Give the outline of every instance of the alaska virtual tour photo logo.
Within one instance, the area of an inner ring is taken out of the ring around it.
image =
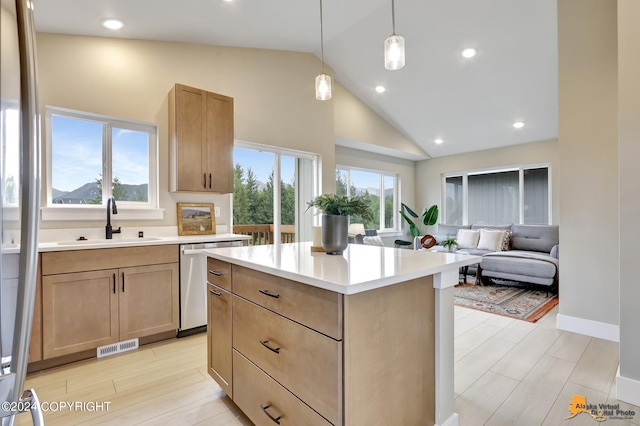
[[[633,410],[624,410],[620,408],[620,404],[609,404],[605,403],[595,404],[591,404],[587,403],[586,397],[581,395],[574,395],[571,399],[568,408],[571,414],[570,416],[565,418],[565,420],[572,419],[581,414],[585,414],[590,416],[597,422],[603,422],[609,419],[616,420],[632,420],[637,413]]]

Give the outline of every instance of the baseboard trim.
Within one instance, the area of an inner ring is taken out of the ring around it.
[[[620,368],[618,367],[616,378],[616,398],[620,401],[635,405],[640,407],[640,381],[620,376]]]
[[[440,424],[436,424],[435,426],[458,426],[459,424],[459,419],[458,414],[454,412],[444,423]]]
[[[556,319],[556,328],[563,330],[598,338],[616,342],[619,342],[620,338],[619,325],[610,324],[561,314],[557,314]]]

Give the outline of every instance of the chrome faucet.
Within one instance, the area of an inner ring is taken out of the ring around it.
[[[112,234],[117,233],[121,233],[121,227],[120,227],[114,231],[111,224],[111,213],[116,214],[118,213],[115,198],[112,196],[108,198],[107,205],[107,214],[106,235],[106,239],[112,239]]]

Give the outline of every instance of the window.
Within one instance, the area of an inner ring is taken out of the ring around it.
[[[398,194],[398,175],[377,171],[366,170],[342,166],[338,166],[336,170],[336,194],[349,196],[360,195],[368,199],[373,212],[373,220],[366,220],[355,216],[350,218],[350,223],[363,223],[366,229],[373,229],[381,231],[396,231],[398,227],[398,217],[397,213],[399,209]]]
[[[550,177],[549,166],[537,166],[518,167],[513,169],[463,173],[444,176],[444,217],[447,224],[459,224],[469,223],[474,224],[497,225],[514,223],[531,224],[549,224],[550,212]]]
[[[318,192],[317,155],[313,154],[244,142],[236,141],[234,149],[234,182],[233,215],[234,233],[244,234],[252,236],[250,244],[271,244],[277,241],[285,242],[308,241],[312,239],[312,226],[313,220],[312,211],[307,209],[307,204]]]
[[[157,130],[155,125],[60,108],[46,107],[48,155],[49,161],[47,187],[48,193],[47,206],[86,207],[105,204],[108,197],[113,196],[122,208],[157,208]]]
[[[20,114],[17,105],[9,105],[5,107],[4,100],[0,117],[0,140],[1,138],[0,166],[3,171],[2,176],[4,180],[2,183],[2,205],[5,207],[18,205],[20,172]]]

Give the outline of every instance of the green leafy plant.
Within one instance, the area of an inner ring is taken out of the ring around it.
[[[324,194],[314,198],[313,200],[308,202],[307,210],[312,207],[316,207],[325,215],[359,216],[366,220],[371,220],[373,216],[370,205],[365,197],[361,196],[354,196],[350,198],[346,196],[341,196],[333,194]]]
[[[438,206],[433,204],[430,208],[425,208],[420,215],[416,214],[413,210],[403,203],[401,203],[401,209],[399,213],[409,226],[410,233],[412,237],[416,237],[422,235],[418,226],[417,226],[412,218],[416,219],[421,218],[424,225],[429,226],[434,225],[437,221],[438,213]]]
[[[446,250],[451,251],[451,250],[459,245],[455,237],[448,237],[448,238],[444,240],[441,244]]]

